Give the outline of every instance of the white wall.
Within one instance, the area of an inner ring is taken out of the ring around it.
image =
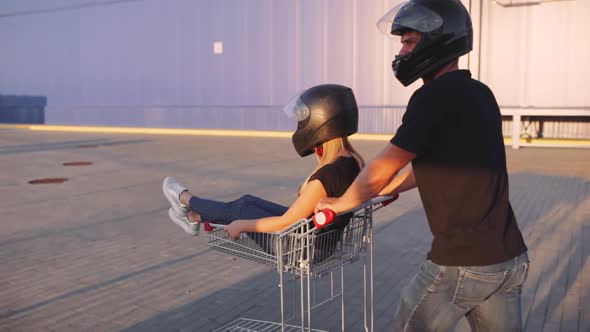
[[[502,105],[525,107],[590,107],[590,96],[584,87],[589,83],[590,71],[590,44],[589,40],[590,28],[590,0],[564,1],[548,2],[538,5],[506,7],[499,6],[492,1],[483,1],[483,10],[481,74],[480,78],[492,87]]]
[[[307,87],[326,82],[345,84],[353,88],[361,105],[365,106],[365,129],[370,132],[375,128],[392,133],[398,123],[383,127],[383,121],[397,118],[417,84],[405,89],[392,77],[390,63],[398,48],[398,42],[385,38],[376,28],[374,22],[398,1],[382,0],[133,0],[116,4],[91,6],[100,0],[5,0],[0,3],[0,40],[3,46],[0,61],[0,94],[46,95],[48,99],[47,119],[49,123],[210,127],[226,126],[283,129],[287,126],[276,112],[290,96]],[[590,70],[590,48],[587,38],[590,27],[590,0],[563,1],[536,6],[503,8],[487,0],[463,0],[474,12],[477,48],[468,60],[461,60],[494,89],[501,104],[509,106],[542,106],[565,107],[590,105],[590,95],[583,90]],[[213,41],[223,41],[224,54],[213,55]],[[380,108],[384,105],[403,106],[395,110]],[[26,12],[52,8],[59,10],[34,13]],[[89,6],[81,8],[67,8],[79,4]]]

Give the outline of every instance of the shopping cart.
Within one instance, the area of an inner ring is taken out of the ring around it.
[[[358,260],[362,256],[366,257],[363,264],[364,326],[365,331],[373,331],[373,233],[372,220],[373,212],[394,201],[398,197],[380,196],[354,210],[344,212],[339,215],[352,213],[350,221],[344,228],[330,230],[329,226],[335,216],[331,210],[324,210],[309,219],[302,219],[286,230],[275,233],[243,233],[238,240],[231,240],[225,231],[226,226],[209,223],[206,227],[210,230],[208,243],[210,248],[235,256],[248,259],[275,268],[279,274],[281,323],[240,318],[214,331],[216,332],[269,331],[320,331],[311,329],[312,311],[340,296],[341,302],[341,326],[343,332],[345,327],[344,306],[344,265]],[[285,283],[288,276],[300,281],[300,293],[299,302],[300,326],[289,325],[288,322],[295,319],[295,305],[294,303],[292,316],[286,318]],[[318,302],[313,294],[311,282],[330,273],[330,295]],[[340,293],[334,293],[334,272],[340,269]]]

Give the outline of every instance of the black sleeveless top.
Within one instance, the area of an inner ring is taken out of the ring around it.
[[[308,182],[315,180],[319,180],[322,184],[329,198],[330,197],[339,197],[343,195],[359,173],[360,173],[360,168],[355,158],[353,157],[340,157],[331,163],[323,166],[310,176]],[[353,213],[349,213],[349,214],[338,216],[334,222],[321,230],[321,232],[325,232],[336,229],[342,229],[347,226]]]

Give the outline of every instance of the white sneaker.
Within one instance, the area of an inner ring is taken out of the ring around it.
[[[170,208],[168,212],[170,219],[176,223],[179,226],[187,233],[191,235],[195,236],[199,234],[200,222],[191,222],[186,214],[182,215],[177,213],[173,208]]]
[[[177,183],[175,179],[171,177],[167,177],[163,182],[163,191],[165,196],[170,203],[174,211],[178,214],[186,216],[189,211],[189,208],[181,204],[179,199],[181,194],[188,189],[178,183]]]

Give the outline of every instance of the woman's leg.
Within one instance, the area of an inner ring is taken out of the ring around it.
[[[181,194],[181,202],[186,203],[190,206],[191,210],[197,213],[202,221],[213,221],[220,224],[228,224],[238,219],[255,219],[272,216],[279,216],[283,214],[287,211],[288,207],[283,206],[251,195],[245,195],[236,200],[229,202],[223,202],[201,198],[193,195],[188,192]]]
[[[288,208],[284,206],[250,195],[245,195],[237,199],[228,203],[205,199],[194,196],[190,197],[187,202],[192,211],[187,216],[193,221],[211,221],[218,224],[228,224],[238,219],[255,219],[272,216],[279,216],[285,213]],[[251,239],[264,251],[270,254],[274,254],[274,239],[271,234],[261,233],[253,233],[249,232],[245,234]]]

